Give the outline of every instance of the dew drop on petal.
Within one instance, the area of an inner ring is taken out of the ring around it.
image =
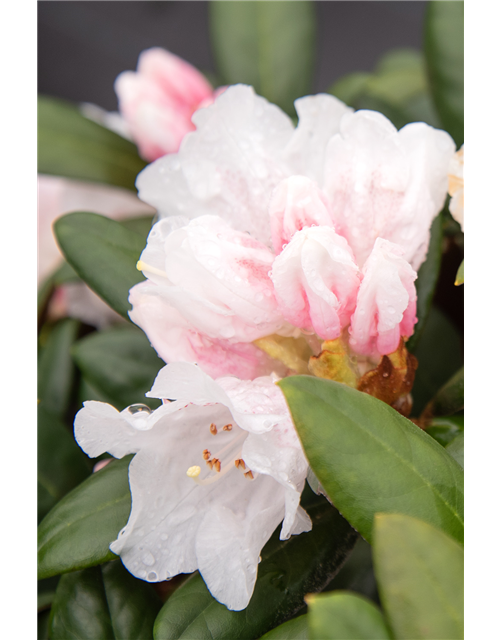
[[[135,404],[131,405],[127,408],[127,412],[131,414],[131,415],[135,415],[139,413],[151,414],[153,412],[152,411],[147,405],[138,403],[139,404]]]
[[[154,556],[148,551],[142,557],[142,561],[145,565],[150,566],[154,565],[155,560]]]

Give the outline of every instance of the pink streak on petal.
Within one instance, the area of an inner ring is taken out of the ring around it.
[[[274,191],[270,205],[270,219],[272,239],[276,254],[280,253],[284,245],[290,241],[296,231],[315,225],[334,226],[327,199],[315,182],[304,176],[291,176],[280,183]]]

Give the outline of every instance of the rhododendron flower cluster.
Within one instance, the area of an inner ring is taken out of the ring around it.
[[[431,223],[444,204],[447,191],[447,171],[455,146],[450,136],[423,123],[408,124],[399,131],[381,114],[371,111],[354,111],[330,95],[307,96],[295,102],[299,119],[297,128],[279,108],[256,95],[251,87],[240,85],[229,87],[212,105],[192,115],[197,130],[185,136],[178,153],[163,157],[146,168],[136,180],[140,198],[158,209],[160,220],[153,228],[138,266],[148,278],[130,291],[131,319],[142,328],[163,360],[197,362],[210,376],[233,375],[249,379],[275,371],[282,375],[290,371],[290,338],[308,348],[316,356],[324,344],[342,339],[350,354],[375,366],[382,356],[393,353],[412,333],[416,320],[416,272],[426,257]]]
[[[189,573],[199,569],[212,595],[231,609],[238,610],[246,607],[253,592],[261,549],[282,520],[280,539],[311,530],[311,519],[299,504],[308,466],[283,396],[271,377],[262,377],[250,382],[230,377],[213,380],[193,364],[173,363],[160,370],[149,396],[164,399],[162,406],[154,411],[143,405],[133,405],[120,412],[108,404],[93,401],[85,402],[75,419],[75,436],[82,449],[92,457],[108,452],[117,458],[136,453],[128,469],[133,506],[128,522],[111,546],[132,574],[150,582],[164,581],[180,573]]]

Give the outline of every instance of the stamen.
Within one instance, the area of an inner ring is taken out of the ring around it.
[[[231,431],[232,429],[232,424],[228,424],[223,427],[223,431]]]
[[[215,424],[213,423],[211,423],[210,427],[210,431],[212,435],[216,435],[217,433],[217,428]]]
[[[203,457],[206,461],[210,459],[211,454],[209,450],[207,449],[206,448],[203,452]]]
[[[141,260],[139,260],[136,265],[137,270],[142,271],[142,272],[146,271],[150,272],[165,278],[168,278],[166,272],[147,264]]]
[[[253,474],[251,470],[248,470],[250,471],[244,473],[244,476],[249,479],[252,480],[254,478]]]
[[[243,471],[246,467],[245,466],[244,460],[242,459],[237,459],[236,458],[235,463],[236,468],[241,468]]]
[[[192,466],[187,470],[186,475],[191,478],[196,478],[201,473],[201,469],[200,467],[195,465],[196,466]]]
[[[211,467],[209,468],[212,469],[213,467],[214,461],[210,459],[209,458],[206,462],[207,466]]]
[[[213,460],[213,464],[215,468],[215,469],[219,474],[221,470],[221,464],[219,459],[215,458]]]

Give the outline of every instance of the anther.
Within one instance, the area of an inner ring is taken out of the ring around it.
[[[211,469],[213,468],[214,460],[208,459],[206,462],[207,466],[211,467],[209,468]]]
[[[221,464],[219,459],[215,458],[213,460],[213,464],[215,468],[215,470],[219,473],[221,470]]]
[[[188,469],[186,473],[186,474],[188,477],[195,478],[200,474],[201,470],[202,469],[198,466],[193,466],[189,468]]]
[[[251,470],[248,470],[250,471],[244,473],[244,476],[249,479],[252,480],[254,478],[253,474]]]
[[[223,427],[223,431],[231,431],[232,429],[232,424],[228,424]]]
[[[241,468],[243,471],[245,468],[245,464],[243,460],[244,459],[237,459],[236,458],[235,463],[236,468]]]
[[[217,433],[217,428],[215,424],[213,423],[211,423],[210,427],[210,431],[212,435],[216,435]]]
[[[207,449],[206,448],[203,452],[203,457],[206,461],[210,459],[211,454],[209,450]]]

